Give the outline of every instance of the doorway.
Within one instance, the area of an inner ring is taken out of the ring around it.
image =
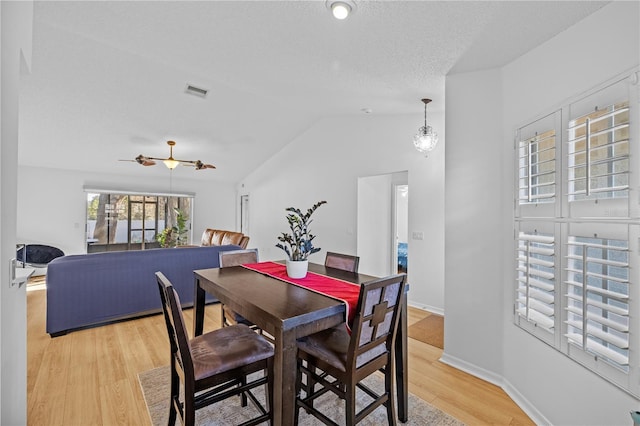
[[[399,260],[404,261],[402,253],[398,251],[399,243],[406,243],[408,239],[408,171],[399,172],[358,178],[357,209],[357,253],[360,258],[359,270],[364,273],[375,276],[385,276],[397,273]]]
[[[392,249],[392,263],[391,267],[394,273],[408,273],[408,210],[409,188],[408,184],[395,184],[393,194],[393,210],[394,214],[392,222],[394,239]]]
[[[249,194],[244,194],[246,195],[241,195],[240,200],[240,232],[245,235],[249,235]]]

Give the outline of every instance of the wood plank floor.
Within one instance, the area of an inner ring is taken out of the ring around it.
[[[53,339],[45,332],[46,310],[46,290],[32,290],[27,292],[28,323],[27,328],[27,359],[28,425],[52,425],[77,426],[150,425],[143,397],[138,382],[137,373],[168,364],[169,348],[163,316],[159,315],[74,332]],[[469,425],[534,425],[523,412],[500,388],[439,362],[443,350],[409,338],[410,391],[421,398]],[[219,327],[219,305],[210,305],[205,308],[205,331]],[[409,308],[409,325],[429,315],[418,309]],[[184,314],[188,325],[192,323],[192,309],[187,309]]]

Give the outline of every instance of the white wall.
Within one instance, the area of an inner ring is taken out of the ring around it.
[[[409,231],[423,231],[426,238],[421,241],[409,240],[409,263],[410,303],[442,312],[444,305],[444,148],[445,144],[443,115],[430,111],[429,122],[440,134],[440,143],[427,159],[419,154],[412,145],[412,138],[423,120],[419,105],[415,116],[378,116],[374,114],[322,119],[241,182],[239,192],[250,194],[251,245],[259,248],[261,259],[282,259],[286,254],[275,247],[277,234],[287,231],[284,208],[291,206],[308,209],[315,201],[324,200],[329,201],[315,212],[312,230],[317,236],[315,245],[323,250],[309,259],[321,263],[327,250],[350,253],[356,253],[357,203],[357,181],[359,177],[377,175],[402,171],[408,171],[411,194],[409,201]],[[434,104],[443,104],[443,100],[434,100]]]
[[[579,425],[631,425],[629,411],[640,408],[640,402],[513,325],[513,210],[514,162],[513,135],[517,127],[573,97],[639,64],[639,2],[614,2],[500,70],[455,75],[447,78],[446,249],[446,277],[445,360],[502,385],[538,424]]]
[[[66,170],[20,166],[18,170],[18,197],[17,240],[22,243],[35,243],[51,245],[59,248],[67,254],[78,254],[86,252],[85,222],[86,218],[86,197],[84,187],[133,191],[169,192],[169,180],[147,179],[113,174],[92,174]],[[174,177],[172,185],[173,192],[186,192],[195,193],[193,224],[193,243],[198,244],[203,231],[208,227],[220,229],[236,230],[236,190],[232,184],[196,180],[178,179]]]
[[[9,259],[15,258],[16,230],[16,186],[19,128],[19,91],[20,71],[27,72],[30,67],[33,17],[33,2],[0,2],[1,77],[0,92],[2,103],[0,115],[1,140],[0,153],[0,324],[0,425],[26,425],[26,381],[26,286],[19,287],[10,285]]]
[[[446,93],[447,113],[447,127],[445,227],[445,323],[444,360],[451,363],[469,362],[489,380],[492,374],[500,376],[502,368],[502,274],[503,262],[501,250],[503,237],[500,207],[504,201],[504,195],[500,189],[504,178],[501,168],[502,123],[500,119],[501,109],[501,80],[499,71],[493,70],[476,73],[455,75],[447,78]],[[411,190],[410,199],[415,195]]]
[[[357,210],[357,254],[360,258],[359,265],[359,272],[375,276],[383,276],[390,275],[391,235],[392,199],[391,195],[392,187],[392,174],[385,174],[376,176],[362,177],[358,179],[357,195],[358,199]]]
[[[505,193],[512,193],[514,179],[513,174],[511,141],[516,128],[546,111],[550,112],[560,104],[608,80],[640,63],[640,2],[614,2],[548,42],[504,68],[504,144],[502,149],[505,169],[509,172],[502,188]],[[511,299],[514,279],[512,262],[505,262],[504,283],[505,305],[504,312],[504,376],[513,387],[552,424],[609,425],[632,424],[628,411],[640,409],[640,402],[514,326],[512,320]],[[512,220],[513,208],[505,202],[502,214],[505,224]],[[513,245],[505,240],[503,247],[504,258],[513,258]],[[505,237],[512,235],[511,227],[504,228]],[[573,395],[561,404],[557,402],[565,395]]]

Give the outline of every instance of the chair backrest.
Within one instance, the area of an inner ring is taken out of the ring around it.
[[[325,266],[337,269],[339,269],[351,272],[358,272],[359,257],[355,256],[332,252],[327,252],[325,259]]]
[[[219,264],[221,268],[235,266],[237,266],[248,263],[258,263],[258,249],[246,249],[244,250],[239,250],[223,251],[219,252]]]
[[[173,362],[177,362],[177,366],[181,367],[185,375],[185,381],[194,381],[194,370],[189,341],[182,311],[179,297],[173,286],[162,272],[156,272],[156,276],[162,302],[163,311],[169,337]]]
[[[244,249],[246,249],[248,245],[250,238],[249,236],[244,235],[241,240],[239,246]]]
[[[369,363],[370,369],[374,371],[389,363],[390,354],[393,349],[393,341],[399,318],[399,310],[401,305],[406,279],[405,273],[372,280],[361,285],[359,299],[352,327],[351,339],[348,356],[348,362],[354,370]]]

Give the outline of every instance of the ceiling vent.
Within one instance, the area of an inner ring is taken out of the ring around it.
[[[208,90],[194,86],[190,84],[187,84],[185,92],[203,98],[207,96]]]

